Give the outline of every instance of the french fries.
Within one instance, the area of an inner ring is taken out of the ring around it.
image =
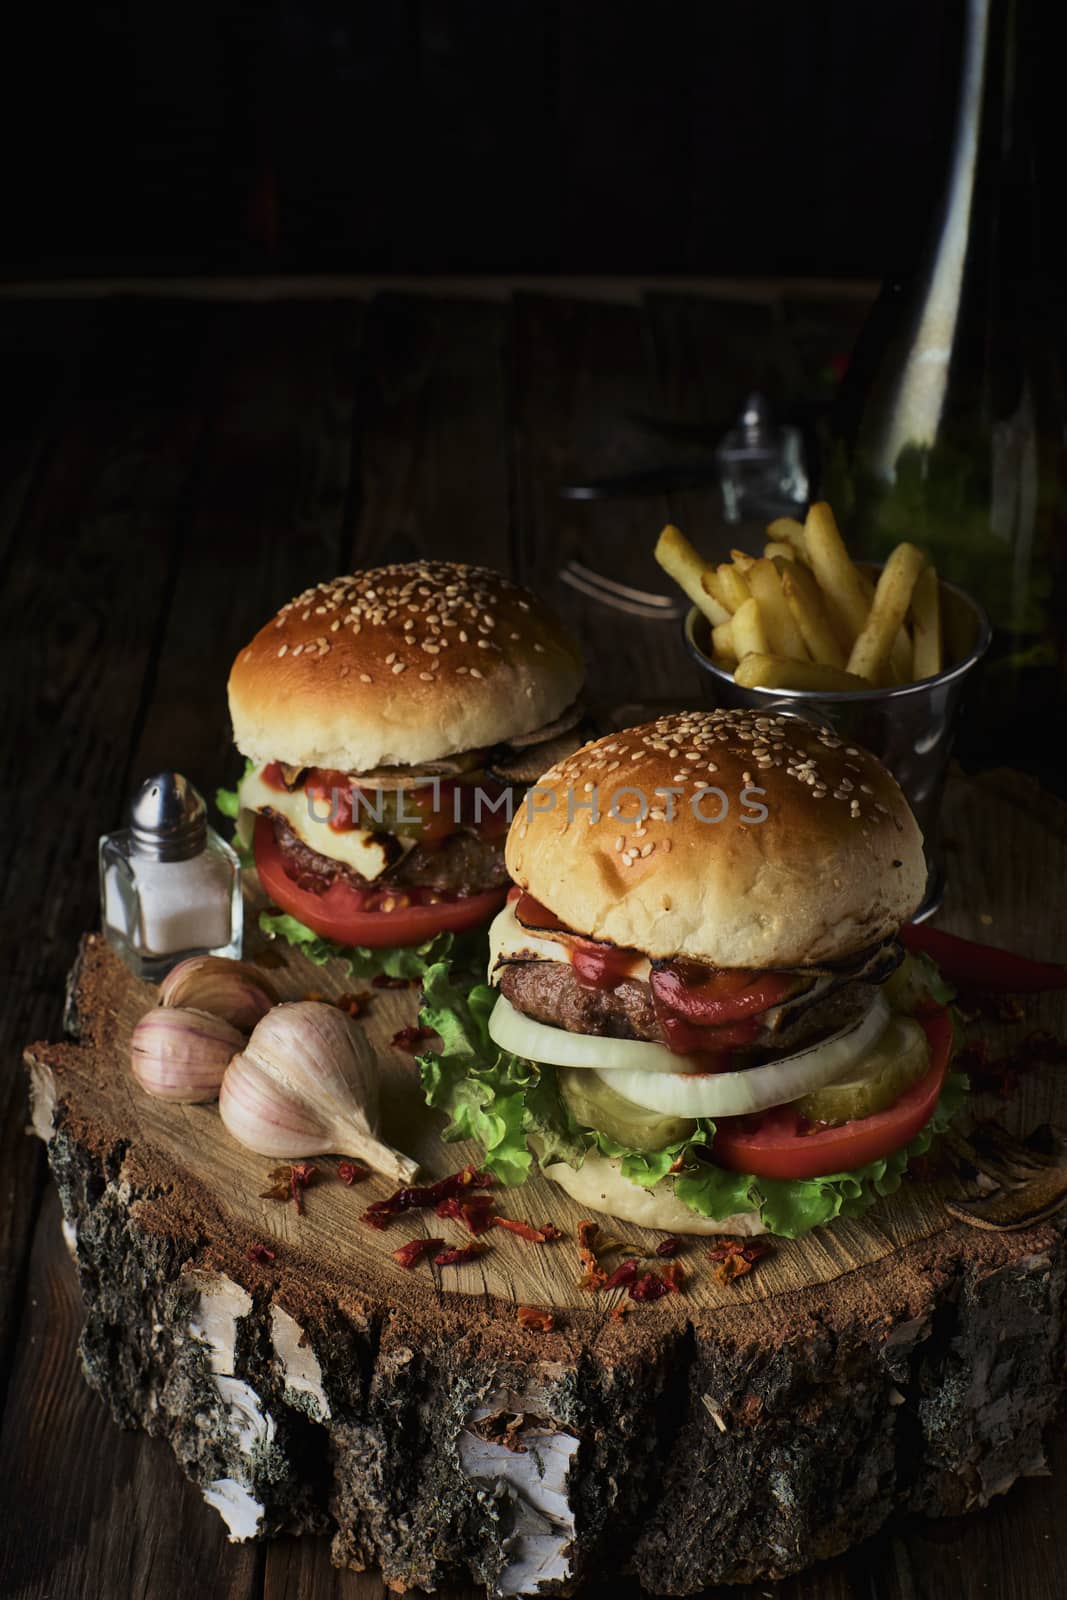
[[[735,666],[738,659],[734,641],[732,620],[712,628],[712,644],[717,664]]]
[[[694,605],[707,617],[713,627],[729,621],[729,613],[704,587],[701,581],[705,566],[695,549],[681,531],[672,525],[667,525],[658,539],[654,554],[658,563],[680,586]]]
[[[804,524],[796,519],[784,517],[776,519],[769,524],[766,530],[769,540],[787,544],[794,550],[796,560],[809,564],[806,545]]]
[[[934,567],[928,564],[920,574],[916,582],[912,600],[913,661],[912,671],[915,681],[937,675],[942,669],[942,640],[938,575]]]
[[[752,597],[757,603],[772,654],[796,660],[807,659],[807,649],[800,630],[786,602],[779,573],[772,561],[765,559],[753,562],[746,575]]]
[[[750,654],[768,654],[768,643],[758,603],[755,597],[751,596],[735,612],[732,621],[732,634],[735,651],[739,661],[743,661],[744,657]]]
[[[903,542],[892,551],[880,575],[868,617],[854,644],[848,660],[847,671],[876,683],[887,669],[894,641],[910,605],[913,591],[924,563],[923,554],[913,545]]]
[[[848,672],[817,662],[796,661],[768,653],[749,653],[741,659],[734,674],[735,680],[741,686],[800,690],[817,693],[866,690],[872,687],[868,682]]]
[[[845,654],[831,626],[818,586],[809,570],[798,563],[794,564],[781,575],[782,589],[791,612],[802,635],[809,654],[814,662],[840,669],[845,667]]]
[[[833,627],[843,647],[850,649],[865,625],[869,609],[869,600],[862,577],[850,559],[829,505],[823,501],[811,505],[804,529],[805,545]]]
[[[876,582],[852,561],[828,503],[813,503],[804,522],[782,517],[768,524],[762,557],[734,548],[729,561],[706,566],[678,528],[665,527],[656,546],[656,558],[708,620],[711,628],[710,652],[716,666],[744,687],[795,689],[813,694],[867,690],[916,681],[940,674],[946,663],[938,574],[915,545],[904,541],[891,552]]]
[[[730,563],[723,563],[717,567],[717,577],[719,581],[721,596],[724,604],[730,612],[735,612],[750,596],[750,591],[745,578],[738,568]]]

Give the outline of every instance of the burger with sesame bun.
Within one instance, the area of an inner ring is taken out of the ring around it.
[[[946,990],[931,963],[905,955],[897,935],[922,898],[926,873],[920,831],[895,780],[874,757],[797,717],[715,711],[672,716],[592,742],[551,767],[530,791],[509,832],[505,859],[516,887],[490,930],[489,984],[465,995],[442,964],[427,973],[423,1021],[441,1031],[445,1051],[421,1062],[427,1098],[452,1114],[446,1137],[476,1136],[486,1146],[486,1161],[507,1181],[522,1181],[535,1161],[582,1205],[672,1232],[798,1235],[842,1213],[855,1213],[898,1186],[909,1157],[923,1151],[958,1102],[963,1080],[950,1073],[954,1031]]]
[[[322,959],[340,945],[347,953],[424,946],[439,933],[457,933],[487,922],[503,903],[508,885],[503,842],[517,798],[544,767],[581,744],[583,664],[578,647],[536,597],[494,572],[463,564],[429,561],[375,568],[318,585],[283,606],[236,657],[227,688],[235,742],[248,761],[237,791],[219,796],[220,806],[238,819],[238,839],[252,854],[263,888],[281,912],[263,923]]]

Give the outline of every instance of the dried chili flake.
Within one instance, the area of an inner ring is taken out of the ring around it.
[[[672,1291],[680,1293],[686,1276],[684,1267],[680,1261],[670,1260],[662,1270],[662,1277]]]
[[[367,1180],[371,1175],[370,1169],[362,1162],[347,1160],[343,1160],[339,1162],[337,1170],[338,1176],[345,1185],[349,1187]]]
[[[495,1180],[490,1174],[469,1166],[430,1185],[404,1187],[396,1191],[392,1196],[371,1205],[361,1219],[368,1225],[380,1230],[387,1226],[392,1217],[409,1210],[433,1208],[448,1198],[464,1195],[466,1191],[492,1188]]]
[[[986,1040],[971,1041],[960,1053],[955,1064],[969,1075],[972,1088],[977,1092],[995,1093],[1006,1100],[1014,1094],[1023,1075],[1041,1066],[1063,1067],[1067,1062],[1067,1042],[1044,1030],[1036,1030],[1029,1033],[1005,1055],[991,1059]]]
[[[418,980],[400,977],[396,977],[381,973],[371,979],[372,987],[379,989],[406,989],[413,986]]]
[[[322,1002],[325,998],[321,992],[315,991],[308,991],[302,997],[305,1002]]]
[[[477,1241],[473,1241],[466,1246],[446,1248],[434,1256],[434,1263],[439,1266],[461,1265],[476,1259],[486,1252],[487,1246]]]
[[[260,1192],[260,1198],[282,1201],[291,1199],[295,1204],[298,1214],[303,1214],[303,1192],[315,1180],[317,1170],[312,1163],[299,1163],[287,1164],[272,1169],[269,1175],[270,1184],[268,1188]]]
[[[426,1256],[440,1249],[445,1244],[442,1238],[415,1238],[392,1252],[393,1259],[407,1270],[411,1270]]]
[[[636,1279],[639,1264],[636,1258],[627,1258],[603,1281],[602,1287],[608,1290],[632,1285]]]
[[[625,1300],[619,1302],[613,1306],[609,1314],[612,1320],[621,1321],[627,1316],[630,1310],[630,1304]]]
[[[275,1260],[275,1251],[261,1243],[254,1243],[248,1247],[247,1254],[250,1260],[262,1265],[268,1265]]]
[[[356,1018],[364,1014],[373,998],[369,990],[365,990],[358,993],[344,993],[333,1002],[336,1007],[351,1017]]]
[[[715,1265],[713,1274],[717,1282],[724,1285],[750,1272],[757,1261],[771,1252],[772,1246],[760,1238],[741,1239],[728,1237],[709,1249],[708,1256]]]
[[[628,1291],[630,1299],[639,1302],[654,1301],[674,1291],[674,1287],[656,1272],[650,1270],[637,1277],[630,1283]]]
[[[624,1241],[602,1234],[597,1223],[584,1219],[577,1226],[579,1262],[583,1270],[577,1287],[587,1290],[596,1290],[605,1285],[606,1273],[600,1262],[600,1256],[625,1247]]]
[[[472,1235],[478,1235],[488,1230],[497,1219],[493,1215],[494,1200],[490,1195],[478,1193],[465,1196],[449,1196],[439,1202],[435,1208],[435,1214],[441,1217],[454,1219],[464,1223]]]
[[[507,1230],[530,1242],[540,1244],[562,1236],[559,1231],[555,1229],[549,1224],[541,1228],[525,1222],[496,1215],[491,1219],[494,1224]]]
[[[397,1031],[392,1038],[391,1042],[393,1047],[414,1055],[421,1044],[436,1037],[436,1030],[417,1024],[411,1024]]]
[[[551,1312],[524,1305],[517,1307],[516,1319],[522,1327],[544,1332],[552,1331],[555,1326],[555,1318]]]
[[[654,1251],[657,1257],[667,1258],[674,1257],[681,1248],[681,1239],[671,1236],[661,1241]]]

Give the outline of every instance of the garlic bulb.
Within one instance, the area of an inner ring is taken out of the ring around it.
[[[339,1008],[320,1002],[295,1002],[274,1007],[256,1026],[243,1051],[230,1062],[219,1093],[219,1110],[224,1124],[235,1139],[263,1156],[295,1159],[326,1153],[355,1156],[401,1183],[410,1181],[417,1171],[417,1163],[376,1138],[379,1121],[379,1089],[374,1053],[362,1030]]]
[[[152,1010],[140,1019],[133,1031],[130,1047],[131,1070],[142,1088],[155,1097],[175,1102],[194,1103],[215,1100],[230,1060],[244,1045],[244,1037],[235,1027],[218,1017],[197,1009],[171,1007]]]
[[[189,1006],[222,1018],[247,1035],[272,1006],[278,1003],[278,997],[272,986],[253,964],[224,957],[210,956],[193,956],[178,964],[164,979],[160,989],[159,1004],[167,1008]]]

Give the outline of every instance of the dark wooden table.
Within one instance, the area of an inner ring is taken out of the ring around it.
[[[599,702],[707,698],[674,626],[626,620],[582,600],[557,577],[571,555],[643,587],[661,587],[649,551],[660,526],[673,519],[709,550],[729,545],[714,492],[577,505],[560,500],[556,486],[571,474],[607,473],[664,456],[639,415],[715,424],[735,410],[747,386],[763,385],[786,407],[816,408],[827,395],[834,356],[847,351],[866,302],[856,293],[718,285],[698,294],[591,285],[581,293],[515,292],[491,283],[478,298],[440,288],[416,295],[366,292],[254,301],[130,296],[0,300],[0,560],[3,572],[2,760],[4,809],[0,1122],[0,1593],[41,1599],[197,1596],[305,1600],[384,1593],[377,1577],[333,1571],[324,1539],[235,1547],[159,1441],[120,1432],[80,1378],[76,1350],[81,1305],[41,1147],[28,1134],[20,1048],[59,1031],[62,984],[80,931],[97,923],[95,847],[140,778],[162,767],[181,769],[207,791],[236,772],[225,706],[226,673],[236,648],[289,596],[324,575],[423,553],[480,559],[514,573],[551,599],[583,638]],[[780,1586],[780,1600],[941,1600],[945,1595],[1044,1600],[1067,1593],[1067,1541],[1057,1480],[1036,1480],[969,1520],[894,1526],[854,1553]],[[1067,1473],[1063,1440],[1051,1452]]]

